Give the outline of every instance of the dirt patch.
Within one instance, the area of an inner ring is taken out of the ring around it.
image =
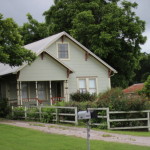
[[[2,124],[7,124],[16,126],[21,127],[29,128],[42,131],[48,133],[60,134],[70,136],[74,136],[79,137],[86,138],[86,128],[72,127],[65,126],[61,125],[53,124],[49,124],[33,122],[17,121],[7,120],[3,120],[1,121],[0,122]],[[116,134],[112,133],[107,133],[102,131],[98,131],[92,130],[90,132],[90,139],[96,140],[109,141],[113,142],[126,143],[130,144],[146,146],[150,146],[150,137],[142,137],[127,135]]]

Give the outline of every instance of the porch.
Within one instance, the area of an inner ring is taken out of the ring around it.
[[[14,104],[15,103],[18,105],[30,106],[47,105],[52,105],[58,102],[64,101],[68,101],[69,97],[68,92],[68,84],[67,80],[64,80],[60,81],[17,81],[16,85],[17,93],[16,93],[17,95],[16,99],[11,99],[11,96],[9,100],[10,105]],[[13,90],[10,90],[10,92],[13,92]],[[12,95],[11,93],[10,95]]]

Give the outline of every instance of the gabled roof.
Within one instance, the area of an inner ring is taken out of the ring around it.
[[[84,50],[87,52],[96,59],[100,62],[105,66],[115,73],[117,73],[117,71],[101,59],[98,57],[88,49],[72,37],[68,34],[65,32],[63,32],[56,34],[43,39],[26,45],[24,46],[25,48],[30,50],[35,53],[38,57],[42,52],[46,51],[47,48],[53,43],[61,37],[64,36],[68,37],[68,38],[74,42]],[[12,67],[8,65],[5,65],[0,63],[0,76],[3,75],[13,73],[15,73],[22,69],[23,67],[27,65],[28,64],[23,64],[22,66],[16,67]],[[62,63],[61,61],[56,58],[54,58],[58,61]],[[70,67],[65,66],[68,68]],[[72,70],[71,68],[70,70]]]
[[[124,93],[134,93],[138,91],[143,89],[144,85],[144,83],[137,83],[139,84],[134,84],[123,90]]]

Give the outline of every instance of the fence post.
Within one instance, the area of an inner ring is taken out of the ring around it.
[[[75,125],[78,125],[78,116],[77,107],[75,107]]]
[[[59,115],[58,109],[56,106],[56,123],[60,122],[59,121],[59,116],[58,113]]]
[[[41,122],[41,117],[42,111],[41,110],[41,106],[39,106],[39,114],[40,120]]]
[[[148,131],[150,131],[150,111],[147,112],[148,122]]]
[[[14,117],[14,106],[12,106],[12,117]]]
[[[107,129],[110,129],[110,118],[109,113],[109,109],[108,107],[106,111],[107,115]]]
[[[24,109],[25,115],[25,120],[27,117],[27,106],[25,106],[25,111]]]

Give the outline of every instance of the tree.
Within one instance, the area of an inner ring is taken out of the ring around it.
[[[150,97],[150,74],[144,84],[144,89],[143,87],[142,93],[145,94],[149,99]]]
[[[29,63],[33,61],[35,59],[36,55],[29,50],[25,49],[22,45],[23,45],[23,41],[20,34],[19,33],[18,27],[16,23],[14,22],[12,18],[3,19],[3,15],[1,13],[0,16],[0,62],[5,64],[9,64],[11,66],[16,66],[20,65],[24,62],[28,62]]]
[[[134,83],[140,83],[141,81],[141,83],[145,81],[146,81],[147,78],[150,74],[150,54],[146,53],[141,53],[140,66],[138,70],[136,70],[135,74],[136,74],[134,78]]]
[[[48,36],[49,34],[49,32],[46,24],[44,23],[39,23],[37,20],[33,19],[32,15],[28,13],[27,16],[28,22],[23,24],[22,28],[21,26],[20,29],[20,33],[22,36],[25,44],[26,44],[39,40]]]
[[[140,44],[144,44],[146,40],[146,37],[142,36],[142,33],[145,29],[145,22],[139,19],[136,15],[132,10],[137,7],[137,4],[125,1],[122,2],[121,6],[118,6],[117,3],[120,0],[86,0],[82,1],[78,0],[59,0],[47,11],[44,13],[46,22],[49,26],[51,32],[56,33],[64,30],[68,32],[80,42],[101,58],[104,60],[118,71],[118,74],[113,77],[112,82],[113,86],[119,86],[124,87],[128,85],[135,75],[134,70],[139,67],[140,51]]]

